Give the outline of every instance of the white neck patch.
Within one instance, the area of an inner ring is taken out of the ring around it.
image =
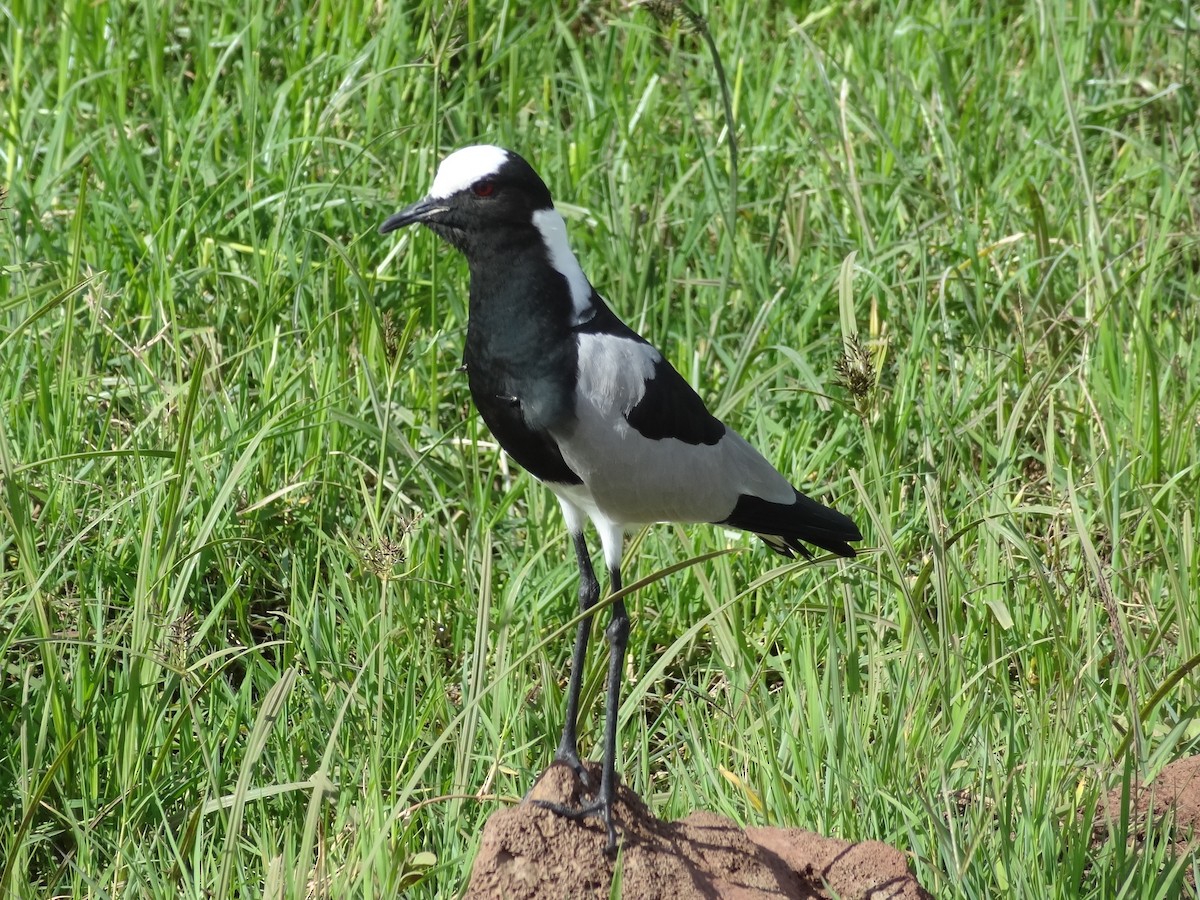
[[[474,145],[457,150],[442,161],[439,167],[428,197],[435,200],[444,199],[469,187],[479,180],[496,174],[510,156],[507,150],[493,145]]]
[[[591,302],[592,287],[568,243],[565,223],[561,215],[553,207],[534,211],[532,222],[539,232],[546,247],[550,265],[566,279],[571,294],[573,311],[573,324],[581,324],[589,320],[596,313]]]

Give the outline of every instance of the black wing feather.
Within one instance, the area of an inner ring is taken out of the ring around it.
[[[742,494],[729,517],[716,524],[728,525],[758,534],[770,548],[789,558],[797,552],[810,559],[812,554],[799,542],[806,542],[840,556],[851,557],[856,555],[855,550],[846,542],[861,540],[862,536],[858,528],[849,517],[817,502],[795,490],[795,501],[790,504],[774,503],[755,496]]]

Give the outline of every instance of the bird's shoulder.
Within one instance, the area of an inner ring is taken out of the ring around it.
[[[676,439],[689,444],[715,444],[727,433],[724,424],[711,414],[698,394],[661,352],[616,316],[599,297],[594,296],[595,315],[574,329],[578,348],[578,377],[576,389],[578,400],[591,405],[610,420],[620,416],[641,436],[650,440]]]

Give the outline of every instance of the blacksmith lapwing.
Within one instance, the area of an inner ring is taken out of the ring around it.
[[[464,359],[471,395],[484,421],[506,452],[558,496],[580,570],[579,604],[585,614],[599,601],[600,590],[583,532],[588,519],[599,532],[612,592],[620,591],[623,533],[631,526],[658,522],[713,523],[753,532],[778,554],[812,556],[802,541],[847,558],[856,554],[848,542],[862,539],[852,519],[801,494],[741,436],[712,415],[690,385],[653,346],[622,322],[593,288],[568,244],[565,225],[544,182],[521,155],[495,146],[479,145],[457,150],[441,163],[428,196],[388,218],[379,229],[382,234],[420,222],[465,255],[470,273],[469,310]],[[601,782],[588,803],[579,809],[556,807],[557,812],[577,818],[600,815],[607,830],[608,850],[617,847],[613,817],[618,697],[629,628],[625,603],[614,599],[607,634],[610,645]],[[577,751],[577,721],[581,684],[591,623],[589,614],[578,625],[571,665],[564,726],[555,759],[571,766],[591,789]]]

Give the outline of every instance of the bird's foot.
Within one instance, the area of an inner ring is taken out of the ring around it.
[[[575,821],[581,821],[596,816],[602,820],[606,828],[607,840],[605,851],[610,856],[616,853],[618,844],[615,824],[613,818],[613,797],[598,797],[594,801],[579,807],[575,807],[542,800],[534,800],[535,805],[568,819]]]

